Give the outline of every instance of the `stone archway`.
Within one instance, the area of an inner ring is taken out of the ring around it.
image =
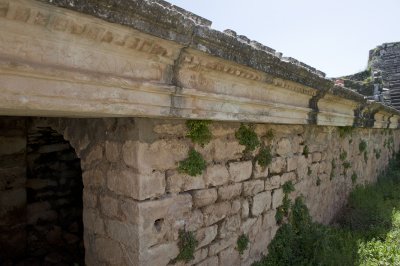
[[[39,260],[51,264],[74,264],[83,265],[84,258],[82,212],[82,172],[79,159],[71,145],[56,131],[49,127],[40,127],[28,131],[27,142],[27,255],[31,259]]]
[[[0,221],[0,251],[0,264],[9,265],[84,265],[83,225],[82,220],[83,205],[82,200],[83,189],[81,163],[74,149],[62,135],[49,126],[30,123],[30,119],[22,117],[0,117]]]

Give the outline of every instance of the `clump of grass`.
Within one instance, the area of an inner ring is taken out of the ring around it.
[[[203,120],[188,120],[187,122],[186,120],[186,125],[189,130],[187,137],[188,137],[195,143],[197,143],[203,146],[208,143],[211,139],[212,138],[212,134],[208,127],[211,123],[211,121]]]
[[[365,140],[361,140],[359,144],[359,149],[360,153],[365,152],[367,148],[367,142]]]
[[[201,154],[193,149],[192,148],[189,152],[188,158],[184,160],[179,163],[178,171],[181,173],[185,173],[190,175],[191,176],[195,176],[201,174],[206,167],[206,162],[203,158]]]
[[[307,159],[309,155],[310,150],[309,152],[309,148],[308,145],[305,145],[303,149],[303,154]]]
[[[346,151],[342,151],[344,152],[340,153],[339,158],[341,161],[345,161],[347,158],[347,152]]]
[[[184,230],[180,230],[179,233],[179,239],[178,246],[180,251],[178,255],[175,259],[174,261],[183,261],[188,262],[194,258],[194,253],[196,248],[198,244],[198,242],[195,237],[193,233],[194,232],[189,232]]]
[[[249,241],[249,240],[248,236],[244,234],[242,234],[242,236],[241,234],[237,240],[237,249],[240,255],[241,253],[241,256],[248,247]]]
[[[286,223],[281,226],[268,248],[268,255],[260,261],[253,264],[253,266],[264,266],[315,265],[400,265],[400,157],[398,156],[390,162],[388,171],[379,177],[376,184],[361,186],[356,186],[350,195],[347,206],[343,211],[343,215],[336,222],[334,227],[313,222],[307,208],[300,197],[295,202],[291,207],[290,214]],[[357,180],[354,172],[351,180]]]
[[[270,141],[274,139],[275,135],[275,133],[273,129],[269,129],[266,133],[266,134],[265,136],[268,141]]]
[[[259,165],[264,168],[269,165],[272,161],[271,147],[264,147],[260,149],[259,153],[256,157],[256,159]]]
[[[345,161],[344,163],[343,161],[343,166],[345,170],[349,169],[351,167],[351,163],[349,161]]]
[[[358,178],[358,176],[354,171],[351,177],[352,183],[353,184],[355,184]]]
[[[257,135],[251,127],[247,126],[246,126],[242,124],[239,128],[235,133],[235,137],[238,139],[240,144],[245,146],[245,152],[249,152],[255,150],[260,144],[260,142]]]
[[[339,127],[337,128],[340,138],[345,138],[347,136],[352,134],[354,128],[351,126],[345,126],[343,127]]]
[[[284,195],[283,202],[282,200],[282,205],[278,207],[276,212],[275,217],[277,223],[280,224],[282,223],[284,218],[289,216],[289,211],[292,204],[291,200],[289,197],[290,193],[294,191],[295,189],[294,185],[293,185],[292,181],[286,181],[282,187],[282,188]]]

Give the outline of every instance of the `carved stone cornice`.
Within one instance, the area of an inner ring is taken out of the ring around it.
[[[99,19],[101,13],[91,14],[98,17],[88,16],[87,7],[94,4],[93,0],[88,1],[85,7],[81,6],[83,2],[70,0],[55,0],[56,5],[64,6],[68,1],[79,4],[71,9],[85,9],[85,14],[31,0],[0,0],[0,93],[0,115],[23,115],[91,117],[126,116],[162,117],[258,122],[265,123],[302,124],[312,123],[337,126],[352,125],[383,127],[398,127],[399,111],[377,104],[369,105],[360,94],[333,86],[332,82],[323,78],[316,70],[293,59],[282,61],[279,57],[248,45],[229,35],[221,39],[219,45],[216,39],[201,47],[214,33],[204,28],[208,22],[187,12],[183,17],[176,7],[155,5],[154,13],[167,12],[166,16],[176,16],[167,25],[175,25],[179,19],[184,19],[186,24],[174,30],[180,40],[163,36],[169,31],[163,26],[159,35],[156,28],[150,32],[142,29],[146,25],[160,25],[149,20],[155,14],[145,13],[152,8],[149,2],[136,10],[132,9],[140,0],[131,1],[127,8],[135,22],[133,26],[128,23],[121,25]],[[116,7],[117,11],[105,14],[106,20],[118,23],[117,18],[108,16],[124,13]],[[184,36],[190,31],[195,41],[186,42]],[[98,5],[103,12],[106,6]],[[231,46],[230,57],[226,54]]]

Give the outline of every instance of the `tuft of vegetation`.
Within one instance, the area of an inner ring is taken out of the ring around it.
[[[307,159],[309,155],[310,150],[309,152],[309,148],[308,145],[305,145],[303,149],[303,154]]]
[[[212,137],[211,131],[210,131],[208,126],[211,124],[211,121],[203,120],[188,120],[187,122],[186,120],[186,125],[189,130],[187,136],[191,139],[193,143],[197,143],[203,146],[208,143],[209,143]]]
[[[175,263],[177,261],[183,261],[188,262],[194,258],[194,253],[196,248],[198,244],[198,242],[195,237],[193,233],[194,232],[189,232],[184,230],[180,230],[179,233],[179,239],[178,246],[180,251],[178,255],[175,259]]]
[[[348,169],[351,168],[351,163],[349,161],[345,161],[344,163],[343,161],[343,166],[346,171]]]
[[[359,144],[359,149],[360,153],[365,152],[367,148],[367,142],[365,140],[361,140]]]
[[[355,184],[358,178],[358,176],[354,171],[351,177],[352,183],[353,184]]]
[[[248,247],[249,241],[249,240],[248,236],[244,234],[243,234],[239,236],[237,240],[237,249],[240,255],[241,253],[241,256]]]
[[[270,141],[274,139],[275,135],[274,131],[273,129],[269,129],[266,133],[266,134],[265,136],[268,141]]]
[[[307,173],[307,174],[309,177],[312,173],[311,167],[308,166]]]
[[[339,159],[342,161],[345,161],[347,158],[347,153],[348,152],[344,151],[339,155]]]
[[[239,129],[235,132],[235,136],[239,141],[240,144],[245,146],[245,152],[249,152],[255,150],[260,144],[260,142],[257,135],[251,127],[247,126],[246,126],[242,124]]]
[[[377,183],[363,186],[359,185],[351,192],[346,208],[342,211],[342,216],[336,221],[335,226],[328,226],[313,222],[308,210],[301,197],[296,199],[290,210],[291,214],[285,223],[280,227],[268,248],[268,255],[260,261],[253,264],[253,266],[273,266],[310,265],[362,265],[366,266],[379,265],[400,265],[400,157],[398,154],[395,160],[391,160],[388,171],[379,177]]]
[[[195,176],[201,174],[206,168],[206,162],[203,158],[201,154],[193,149],[192,148],[189,152],[188,158],[184,160],[179,163],[178,171],[181,173],[185,173],[190,175],[191,176]]]
[[[375,158],[378,159],[380,158],[381,154],[381,149],[374,149]]]
[[[345,126],[343,127],[339,127],[337,128],[340,138],[345,138],[347,136],[352,134],[354,128],[351,126]]]
[[[294,185],[293,185],[292,181],[286,181],[282,187],[282,188],[284,195],[283,202],[282,200],[282,205],[278,207],[276,212],[275,217],[277,223],[280,224],[283,222],[284,218],[289,216],[289,212],[292,204],[291,200],[289,197],[290,193],[294,191],[295,189]]]
[[[264,168],[269,165],[272,161],[271,147],[264,147],[260,149],[259,153],[256,157],[256,159],[259,165]]]
[[[321,182],[321,180],[319,176],[318,175],[316,182],[316,186],[320,186]]]

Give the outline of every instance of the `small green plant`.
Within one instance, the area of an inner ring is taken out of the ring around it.
[[[187,137],[188,137],[195,143],[197,143],[203,146],[208,143],[211,140],[212,136],[211,132],[208,127],[211,123],[211,121],[203,120],[188,120],[187,122],[186,120],[186,125],[189,130]]]
[[[303,149],[303,154],[307,159],[309,155],[310,150],[309,152],[309,148],[308,145],[305,145]]]
[[[259,165],[264,168],[269,165],[272,161],[271,147],[264,147],[260,149],[259,153],[256,157],[256,159]]]
[[[260,145],[260,142],[257,135],[251,127],[247,126],[246,126],[242,124],[239,129],[235,132],[235,136],[239,141],[240,144],[245,146],[245,152],[253,151],[256,147]]]
[[[179,239],[178,246],[180,251],[178,255],[175,260],[176,261],[183,261],[188,262],[194,258],[194,252],[198,244],[198,242],[195,237],[193,233],[194,232],[189,232],[184,230],[180,230],[179,233]]]
[[[192,148],[189,152],[188,158],[184,160],[179,163],[178,171],[181,173],[185,173],[190,175],[191,176],[195,176],[201,174],[206,167],[206,162],[203,158],[201,154],[193,149]]]
[[[295,189],[294,185],[293,185],[292,181],[288,181],[284,183],[282,187],[284,194],[288,194],[294,191]]]
[[[292,182],[293,181],[288,181],[283,184],[282,188],[284,195],[283,202],[282,200],[282,205],[278,207],[276,212],[275,217],[277,223],[280,224],[282,223],[284,218],[289,216],[289,211],[291,207],[292,203],[290,197],[289,199],[289,194],[295,190],[295,188]]]
[[[339,155],[339,157],[341,161],[345,161],[347,158],[347,153],[348,152],[344,151]]]
[[[345,161],[344,163],[343,161],[343,166],[345,170],[349,169],[351,167],[351,163],[349,161]]]
[[[378,150],[379,149],[374,149],[375,158],[378,159],[380,158],[381,154],[381,150],[380,149]]]
[[[248,239],[247,235],[243,234],[239,236],[237,240],[237,249],[240,255],[241,253],[241,256],[248,247],[249,241],[249,237]]]
[[[316,184],[318,186],[320,186],[321,182],[321,181],[320,177],[317,177]]]
[[[353,184],[355,184],[358,178],[357,174],[354,172],[353,173],[351,177],[352,183]]]
[[[338,127],[338,131],[340,138],[344,138],[349,135],[351,135],[354,128],[350,126],[345,126],[343,127]]]
[[[367,147],[367,142],[365,140],[361,140],[359,144],[359,150],[361,154],[363,152],[366,151]]]
[[[311,167],[308,167],[307,171],[307,175],[310,176],[312,173]]]
[[[274,131],[273,129],[269,129],[266,133],[265,138],[266,136],[266,139],[270,141],[274,139],[275,135]]]

